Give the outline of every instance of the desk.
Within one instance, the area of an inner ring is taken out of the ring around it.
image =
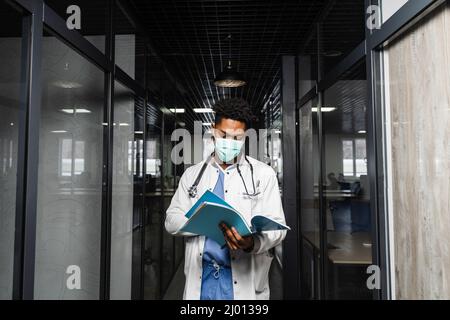
[[[332,265],[334,276],[334,286],[333,291],[335,299],[338,299],[337,291],[339,280],[338,273],[340,267],[351,266],[361,266],[359,267],[367,266],[372,264],[372,246],[365,246],[364,244],[373,242],[371,241],[370,233],[364,232],[354,233],[352,234],[341,232],[328,232],[327,235],[328,244],[336,248],[327,250],[328,259]],[[309,242],[320,252],[320,240],[317,233],[311,232],[307,232],[302,236]]]
[[[369,265],[372,263],[372,247],[363,245],[372,242],[369,233],[363,232],[351,234],[335,232],[330,232],[328,235],[328,239],[329,243],[338,248],[328,250],[328,256],[331,262],[335,264]]]
[[[352,234],[340,232],[328,232],[327,237],[328,243],[337,249],[328,249],[328,257],[333,264],[367,265],[372,264],[372,247],[362,245],[365,243],[371,243],[370,233],[362,232]],[[320,240],[315,232],[306,232],[303,237],[320,251]]]

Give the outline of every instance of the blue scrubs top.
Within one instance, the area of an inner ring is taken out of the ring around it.
[[[233,300],[233,288],[231,267],[230,258],[230,253],[228,247],[222,249],[218,243],[207,237],[205,243],[203,255],[202,288],[201,286],[201,300]],[[215,187],[213,191],[216,195],[224,199],[224,171],[219,169],[219,176]]]

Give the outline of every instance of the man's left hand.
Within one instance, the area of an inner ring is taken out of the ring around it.
[[[253,250],[254,244],[254,240],[253,235],[242,237],[234,227],[229,228],[226,224],[222,222],[220,225],[221,228],[228,246],[230,249],[235,250],[241,249],[247,252],[249,252]]]

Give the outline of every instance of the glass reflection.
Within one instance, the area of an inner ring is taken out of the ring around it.
[[[303,297],[305,299],[318,299],[320,296],[320,275],[321,271],[320,262],[320,224],[319,201],[320,156],[319,149],[317,112],[313,112],[313,106],[316,106],[316,101],[310,101],[300,108],[298,117],[299,129],[299,149],[300,161],[299,166],[300,175],[299,179],[300,185],[300,198],[302,245],[303,247],[301,261],[302,261]]]
[[[42,93],[42,109],[40,123],[40,143],[37,206],[37,226],[35,280],[35,299],[98,299],[99,295],[102,186],[104,79],[103,72],[55,37],[43,37],[42,74],[43,78]],[[67,286],[68,270],[74,265],[80,272],[79,290],[72,290]]]
[[[134,197],[134,178],[140,174],[136,164],[139,160],[139,153],[136,149],[138,142],[135,138],[135,131],[139,126],[139,118],[135,112],[135,97],[133,92],[119,83],[115,82],[114,94],[113,153],[112,219],[111,240],[111,282],[110,295],[111,299],[131,299],[131,294],[133,231],[133,212],[135,204]]]
[[[20,92],[23,85],[21,74],[22,43],[21,15],[4,2],[0,0],[0,25],[3,31],[0,37],[0,152],[0,300],[12,298],[15,223],[17,168],[19,124],[19,111],[21,94]]]
[[[372,293],[366,286],[367,275],[366,268],[372,264],[372,248],[369,185],[366,150],[367,113],[365,64],[359,64],[324,93],[324,106],[329,108],[327,112],[322,111],[324,152],[323,157],[325,171],[323,172],[324,190],[324,213],[326,217],[327,225],[323,227],[326,233],[327,242],[327,298],[336,299],[372,299]]]
[[[176,166],[171,160],[171,154],[174,144],[171,140],[171,135],[175,128],[175,118],[169,115],[164,117],[163,155],[163,184],[164,182],[163,191],[164,189],[163,198],[163,211],[161,214],[161,219],[160,224],[162,231],[162,251],[161,264],[162,268],[161,273],[162,289],[162,293],[164,293],[168,287],[173,275],[175,271],[174,260],[174,250],[175,241],[174,237],[163,229],[164,225],[165,211],[169,206],[177,186]]]
[[[162,137],[161,126],[161,116],[157,108],[151,105],[147,105],[147,127],[146,134],[147,142],[145,186],[145,198],[145,235],[144,258],[144,298],[150,300],[161,299],[161,261],[162,229],[161,225],[164,213],[162,209],[162,197],[163,193],[161,181],[162,176],[161,167],[162,150],[161,141]]]

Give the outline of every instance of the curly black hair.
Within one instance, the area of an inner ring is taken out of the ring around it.
[[[227,98],[217,102],[213,107],[215,114],[215,123],[217,124],[223,119],[229,119],[244,122],[247,128],[251,127],[253,123],[257,121],[257,119],[253,113],[251,107],[246,100],[239,98]]]

